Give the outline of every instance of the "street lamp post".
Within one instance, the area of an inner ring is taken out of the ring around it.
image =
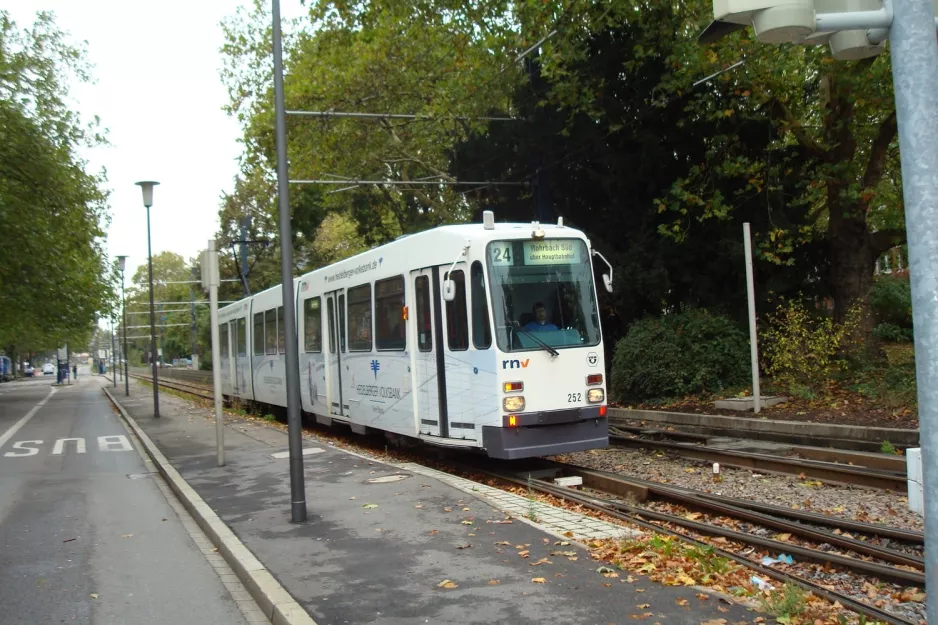
[[[158,375],[156,355],[156,338],[153,281],[152,254],[150,226],[150,208],[153,202],[153,188],[160,183],[153,181],[142,181],[135,183],[142,188],[143,202],[147,212],[148,263],[149,300],[150,308],[150,324],[151,328],[150,337],[150,354],[152,366],[152,379],[154,403],[154,418],[160,418],[159,407]]]
[[[123,348],[122,352],[123,360],[125,388],[125,396],[129,396],[129,376],[128,363],[127,340],[126,305],[125,296],[125,283],[126,255],[122,255],[117,257],[121,274],[121,290],[123,341]]]

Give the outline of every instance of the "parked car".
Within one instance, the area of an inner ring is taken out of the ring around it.
[[[43,366],[42,371],[44,375],[52,375],[56,373],[55,366],[51,363],[47,363]]]
[[[34,370],[32,366],[28,365],[26,365],[24,371],[24,376],[27,377],[33,377],[34,373]]]

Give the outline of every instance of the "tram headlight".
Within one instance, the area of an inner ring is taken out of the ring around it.
[[[603,401],[605,397],[604,394],[604,390],[601,388],[594,388],[588,390],[587,395],[587,401],[590,403],[598,403]]]
[[[525,406],[525,401],[523,396],[511,396],[503,399],[503,409],[507,412],[516,412],[524,410]]]

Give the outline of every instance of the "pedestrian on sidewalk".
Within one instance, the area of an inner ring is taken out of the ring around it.
[[[73,378],[77,380],[77,364],[75,366],[74,364],[72,368],[73,374]]]

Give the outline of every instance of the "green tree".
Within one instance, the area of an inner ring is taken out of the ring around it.
[[[395,0],[350,4],[321,0],[311,3],[308,16],[288,26],[285,44],[286,97],[288,109],[358,111],[382,113],[416,113],[421,119],[377,119],[293,118],[287,129],[292,178],[316,179],[425,180],[429,178],[450,181],[454,145],[474,133],[484,133],[487,123],[478,119],[495,108],[511,108],[511,89],[521,76],[513,59],[527,42],[516,34],[515,4],[501,0],[467,4],[447,2],[412,3]],[[273,98],[270,67],[269,14],[259,2],[251,10],[242,10],[224,23],[226,38],[223,77],[232,100],[228,110],[242,122],[245,148],[239,185],[254,187],[250,210],[259,209],[275,217],[272,189],[260,189],[272,180],[274,156]],[[302,223],[301,239],[311,240],[328,213],[341,212],[356,222],[360,240],[367,245],[381,244],[403,233],[470,218],[473,206],[459,187],[414,185],[410,186],[366,186],[330,193],[334,189],[290,189],[294,223]],[[323,262],[301,240],[295,242],[299,267],[309,268]]]
[[[153,283],[155,322],[158,348],[163,348],[163,361],[170,361],[174,358],[187,357],[192,353],[190,291],[194,291],[196,301],[205,300],[200,284],[179,284],[179,282],[198,280],[198,274],[193,272],[194,263],[188,265],[181,255],[166,251],[153,256]],[[134,352],[139,358],[138,362],[145,362],[145,354],[148,350],[150,327],[148,266],[142,265],[136,271],[127,290],[127,335],[147,337],[128,341],[134,345]],[[202,354],[208,352],[203,345]],[[208,308],[200,304],[198,308]]]
[[[103,248],[104,226],[107,222],[106,193],[101,189],[105,175],[88,173],[86,163],[78,156],[78,149],[104,142],[97,129],[97,120],[88,126],[69,105],[70,80],[89,81],[90,76],[82,51],[66,43],[64,34],[57,29],[50,13],[39,13],[31,28],[19,29],[6,12],[0,12],[0,221],[4,230],[0,243],[0,343],[10,352],[53,348],[68,342],[74,345],[87,343],[98,313],[108,313],[114,301],[114,275],[107,266]]]

